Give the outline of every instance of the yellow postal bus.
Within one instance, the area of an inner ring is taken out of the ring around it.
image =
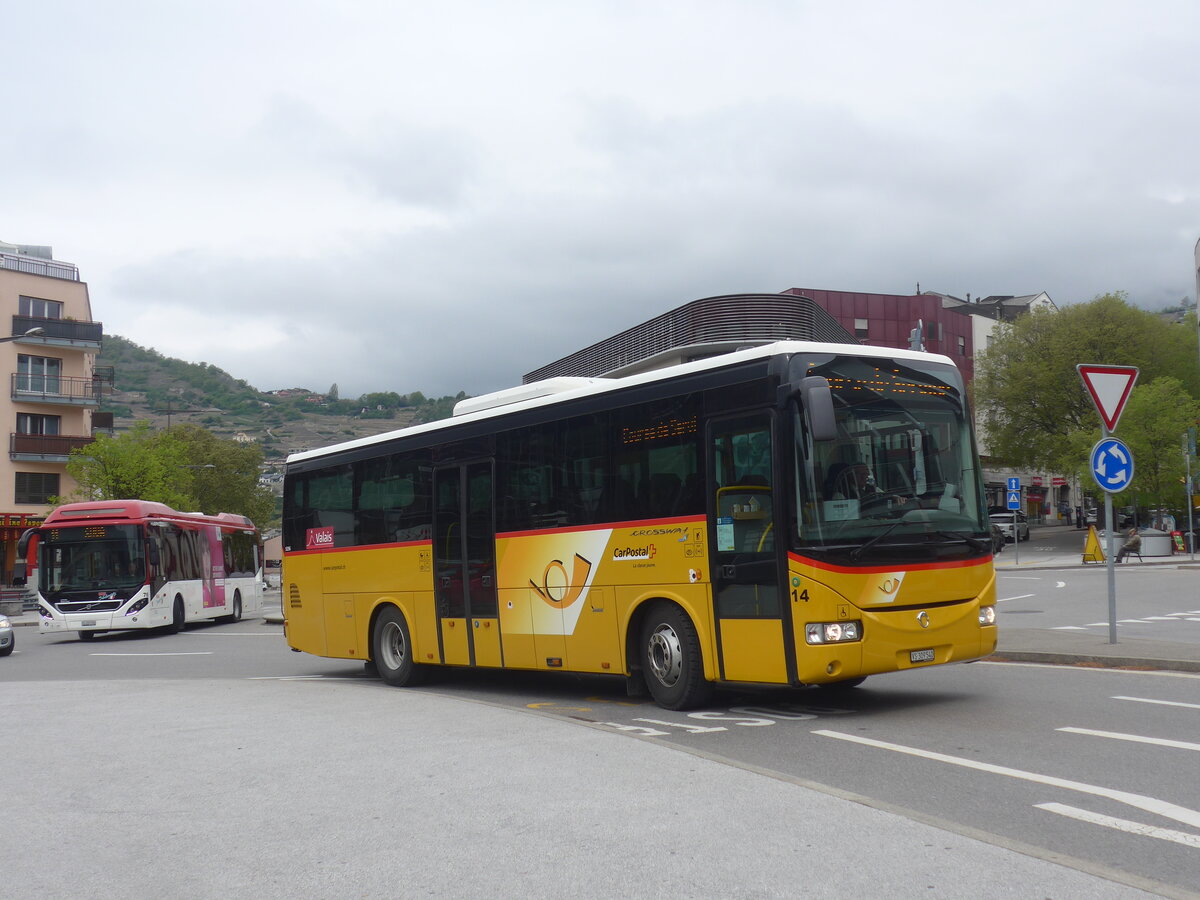
[[[624,675],[633,694],[647,689],[659,704],[675,710],[705,704],[715,685],[851,685],[879,673],[979,659],[995,648],[994,577],[988,519],[963,382],[951,359],[935,354],[839,344],[780,342],[621,378],[557,378],[459,402],[453,418],[290,456],[285,479],[283,585],[287,640],[292,648],[321,656],[363,660],[392,685],[414,684],[443,665]]]

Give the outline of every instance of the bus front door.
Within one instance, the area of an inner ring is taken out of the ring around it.
[[[495,538],[493,512],[493,477],[491,460],[439,468],[434,472],[435,512],[434,569],[437,610],[443,661],[452,665],[501,666],[501,657],[495,571]]]
[[[713,595],[720,677],[732,681],[786,683],[788,676],[777,550],[782,544],[774,529],[774,470],[772,448],[772,415],[768,412],[710,421],[708,425],[709,483],[714,494],[709,500]]]

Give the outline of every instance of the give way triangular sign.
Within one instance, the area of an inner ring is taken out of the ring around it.
[[[1077,369],[1083,382],[1092,398],[1106,428],[1110,432],[1114,431],[1139,373],[1138,367],[1078,364]]]

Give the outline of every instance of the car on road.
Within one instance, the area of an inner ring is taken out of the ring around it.
[[[990,522],[990,531],[993,554],[1001,552],[1004,548],[1006,541],[1005,532],[994,522]]]
[[[15,641],[14,630],[10,621],[5,615],[0,615],[0,657],[7,656],[12,653],[15,647]]]
[[[1000,528],[1004,535],[1006,541],[1020,540],[1026,542],[1029,538],[1029,527],[1026,514],[1020,511],[992,513],[989,517],[991,522]]]

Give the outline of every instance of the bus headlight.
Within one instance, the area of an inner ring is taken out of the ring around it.
[[[806,641],[810,644],[824,644],[857,641],[861,639],[861,621],[854,621],[823,623],[806,623]]]
[[[994,625],[996,621],[996,614],[994,606],[981,606],[979,609],[979,623],[981,626]]]
[[[135,614],[145,608],[149,602],[148,598],[143,597],[131,606],[125,613],[125,615],[130,615]]]

